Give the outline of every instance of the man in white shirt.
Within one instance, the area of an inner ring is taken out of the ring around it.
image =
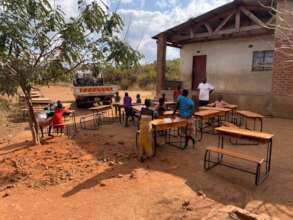
[[[197,89],[199,90],[199,106],[205,106],[209,104],[209,102],[210,94],[214,91],[215,87],[208,83],[207,84],[207,79],[204,79],[202,83],[199,84]]]

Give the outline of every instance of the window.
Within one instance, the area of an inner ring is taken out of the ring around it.
[[[253,60],[252,71],[263,71],[272,70],[273,60],[273,51],[257,51],[253,52]]]

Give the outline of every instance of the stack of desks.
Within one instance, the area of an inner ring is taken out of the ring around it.
[[[218,135],[219,139],[218,143],[218,147],[208,147],[205,154],[204,161],[204,168],[207,170],[217,165],[222,165],[242,171],[255,175],[255,183],[256,185],[260,183],[269,175],[271,166],[272,146],[272,139],[274,135],[272,134],[262,132],[252,131],[244,129],[228,127],[223,126],[215,129]],[[238,138],[256,142],[267,145],[266,152],[266,157],[262,158],[250,155],[248,155],[233,151],[224,149],[224,137],[234,138]],[[256,168],[255,172],[235,166],[230,164],[224,163],[223,159],[225,156],[230,157],[237,159],[246,161],[251,163],[256,164]],[[213,153],[219,156],[216,161],[211,159],[211,154]],[[263,170],[263,164],[265,164]]]

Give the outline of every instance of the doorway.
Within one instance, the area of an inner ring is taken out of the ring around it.
[[[206,77],[206,70],[207,56],[205,55],[202,55],[198,56],[193,56],[193,60],[192,75],[192,90],[196,90],[200,82],[202,82]]]

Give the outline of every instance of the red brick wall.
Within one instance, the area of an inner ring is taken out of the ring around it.
[[[275,52],[273,69],[272,86],[272,105],[271,110],[273,115],[278,117],[293,118],[293,12],[293,0],[278,0],[278,6],[277,8],[279,13],[277,17],[276,25],[275,40]]]
[[[273,95],[288,96],[293,96],[293,12],[293,1],[289,0],[280,0],[278,4],[278,10],[283,14],[280,14],[281,20],[277,15],[277,26],[282,26],[279,28],[277,27],[275,38],[275,54],[273,70],[273,76],[272,91]],[[290,15],[284,11],[290,10]],[[290,28],[292,30],[286,30]]]

